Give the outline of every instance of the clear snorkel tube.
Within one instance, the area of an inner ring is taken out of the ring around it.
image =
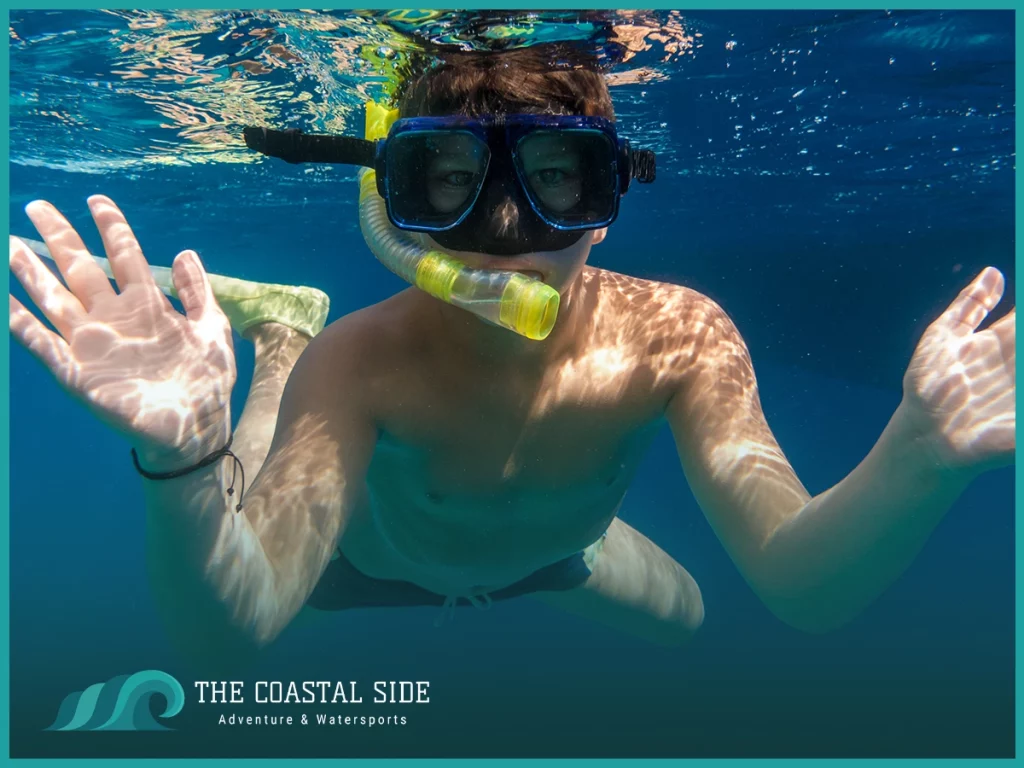
[[[387,215],[385,202],[377,192],[375,171],[363,168],[359,174],[359,216],[361,231],[368,246],[378,260],[398,276],[436,298],[471,312],[496,325],[502,326],[530,339],[543,340],[548,336],[556,320],[560,297],[556,290],[541,281],[516,272],[472,269],[441,251],[424,248],[410,236],[392,225]],[[370,140],[384,138],[398,113],[371,101],[366,104],[365,139]]]

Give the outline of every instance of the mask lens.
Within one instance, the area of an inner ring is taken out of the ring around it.
[[[489,149],[479,138],[465,131],[443,131],[431,130],[400,133],[389,139],[387,147],[387,187],[392,216],[401,224],[422,229],[444,229],[459,222],[472,207],[479,195],[488,166]]]
[[[532,131],[518,142],[516,154],[517,167],[531,202],[541,215],[559,226],[582,228],[600,226],[612,217],[617,199],[617,178],[615,168],[616,148],[610,137],[600,131],[585,129],[543,130]]]

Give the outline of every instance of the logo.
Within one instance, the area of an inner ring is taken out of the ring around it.
[[[121,675],[68,695],[60,705],[55,721],[45,731],[139,731],[172,730],[154,719],[150,711],[149,701],[155,695],[161,695],[167,703],[160,719],[172,718],[181,711],[185,699],[183,687],[175,678],[159,670],[146,670],[130,675]]]

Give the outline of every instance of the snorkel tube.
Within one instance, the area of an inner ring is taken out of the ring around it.
[[[560,297],[556,290],[541,281],[516,272],[472,269],[444,252],[425,248],[406,233],[394,227],[387,216],[386,202],[378,195],[375,170],[362,169],[359,174],[359,220],[364,239],[374,256],[393,273],[432,296],[473,313],[490,323],[504,327],[532,340],[543,340],[550,334],[556,320]],[[365,138],[369,140],[384,139],[398,113],[371,101],[366,104]]]

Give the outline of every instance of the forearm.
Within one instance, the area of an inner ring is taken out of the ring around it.
[[[938,523],[970,482],[969,474],[952,472],[937,463],[924,440],[911,429],[901,405],[871,452],[851,474],[831,489],[811,499],[800,512],[778,527],[762,546],[757,588],[768,607],[787,623],[811,631],[823,631],[839,626],[859,614],[906,570]]]
[[[280,631],[274,571],[245,513],[234,511],[240,489],[237,485],[230,501],[225,492],[225,473],[230,481],[231,461],[229,456],[215,466],[180,479],[144,483],[147,506],[147,563],[154,596],[171,637],[180,648],[199,661],[228,659],[266,644]],[[247,493],[245,504],[251,503]]]
[[[233,495],[228,498],[225,485],[233,476],[231,456],[221,460],[214,466],[174,480],[146,482],[148,547],[151,577],[158,604],[178,645],[198,659],[234,661],[271,643],[300,611],[336,548],[348,510],[357,505],[363,485],[347,483],[347,468],[357,477],[363,477],[373,433],[372,428],[353,430],[351,441],[343,444],[302,417],[285,429],[281,444],[273,449],[256,479],[248,478],[241,510],[236,510],[241,490],[240,476]],[[346,451],[360,451],[354,467],[345,465]]]
[[[246,647],[254,650],[277,635],[283,626],[273,569],[248,515],[234,511],[243,488],[231,457],[225,457],[214,467],[178,480],[146,483],[148,559],[152,585],[171,634],[196,657],[235,656]],[[245,335],[255,345],[256,366],[242,415],[233,433],[231,450],[238,459],[249,485],[244,512],[265,504],[253,486],[272,445],[285,385],[298,358],[309,342],[309,338],[280,324],[266,323],[252,327]],[[239,480],[230,499],[225,492],[231,479]],[[212,443],[201,450],[216,450]],[[227,441],[226,430],[220,440]]]

